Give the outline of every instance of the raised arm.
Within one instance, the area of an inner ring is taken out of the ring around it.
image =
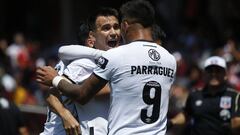
[[[101,56],[104,51],[96,49],[95,49],[88,47],[77,45],[68,45],[66,46],[61,46],[58,51],[59,58],[64,61],[74,60],[76,59],[83,58],[87,58],[96,60],[97,59]]]

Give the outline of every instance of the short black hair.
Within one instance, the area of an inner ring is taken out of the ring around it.
[[[80,25],[78,31],[77,38],[78,44],[83,45],[85,45],[87,43],[85,42],[89,35],[90,30],[88,25],[86,21],[82,21],[84,22],[80,22]]]
[[[154,24],[155,20],[155,12],[153,7],[149,1],[143,0],[132,0],[122,5],[120,9],[122,21],[126,20],[127,21],[130,23],[139,23],[144,27],[150,27]]]
[[[88,23],[90,30],[94,31],[95,29],[96,31],[96,21],[99,16],[114,16],[118,19],[119,19],[119,15],[117,10],[113,8],[105,7],[101,7],[99,8],[94,12],[93,13],[93,14],[88,17]]]
[[[166,39],[166,34],[158,24],[153,24],[152,27],[152,35],[153,41],[161,40],[159,41],[164,42]]]

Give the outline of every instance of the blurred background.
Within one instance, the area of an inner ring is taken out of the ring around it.
[[[31,134],[39,134],[42,130],[46,117],[46,105],[44,100],[44,96],[47,88],[39,85],[35,82],[35,70],[37,66],[46,65],[54,66],[58,60],[57,53],[59,46],[69,44],[76,44],[76,34],[78,29],[79,23],[98,7],[103,6],[107,6],[119,9],[120,5],[127,0],[89,0],[85,1],[81,0],[0,0],[0,75],[1,95],[17,104],[24,116],[28,128]],[[150,2],[154,5],[156,12],[157,22],[165,32],[167,36],[163,41],[163,46],[173,53],[177,60],[178,66],[177,79],[172,90],[172,96],[175,100],[170,105],[170,110],[169,117],[174,116],[178,110],[175,108],[183,108],[188,92],[195,88],[202,87],[203,83],[202,78],[202,66],[204,60],[211,55],[218,55],[223,57],[227,60],[229,68],[229,83],[240,92],[240,54],[239,50],[240,34],[240,0],[151,0]]]

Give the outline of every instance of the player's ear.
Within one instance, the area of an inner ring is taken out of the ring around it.
[[[93,33],[94,32],[90,31],[88,37],[86,41],[88,46],[91,47],[93,47],[95,43],[95,39],[96,40],[94,36],[93,37]]]
[[[93,37],[94,37],[94,32],[93,31],[89,31],[89,34],[88,34],[90,38]]]
[[[122,21],[121,26],[121,28],[124,32],[125,34],[127,27],[128,29],[128,25],[129,26],[127,21]]]
[[[127,21],[122,21],[121,24],[121,31],[122,37],[126,37],[125,36],[127,31],[127,29],[129,25]],[[123,38],[123,39],[124,39],[125,38]],[[125,41],[124,40],[124,42],[125,42]]]

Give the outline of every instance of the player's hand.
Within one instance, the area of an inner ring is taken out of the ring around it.
[[[63,123],[63,125],[67,135],[81,135],[81,131],[80,126],[78,122],[68,110],[65,110],[61,116]]]
[[[48,86],[52,86],[52,81],[54,77],[58,75],[56,70],[50,66],[45,66],[41,67],[38,67],[36,71],[36,80],[37,82]]]

